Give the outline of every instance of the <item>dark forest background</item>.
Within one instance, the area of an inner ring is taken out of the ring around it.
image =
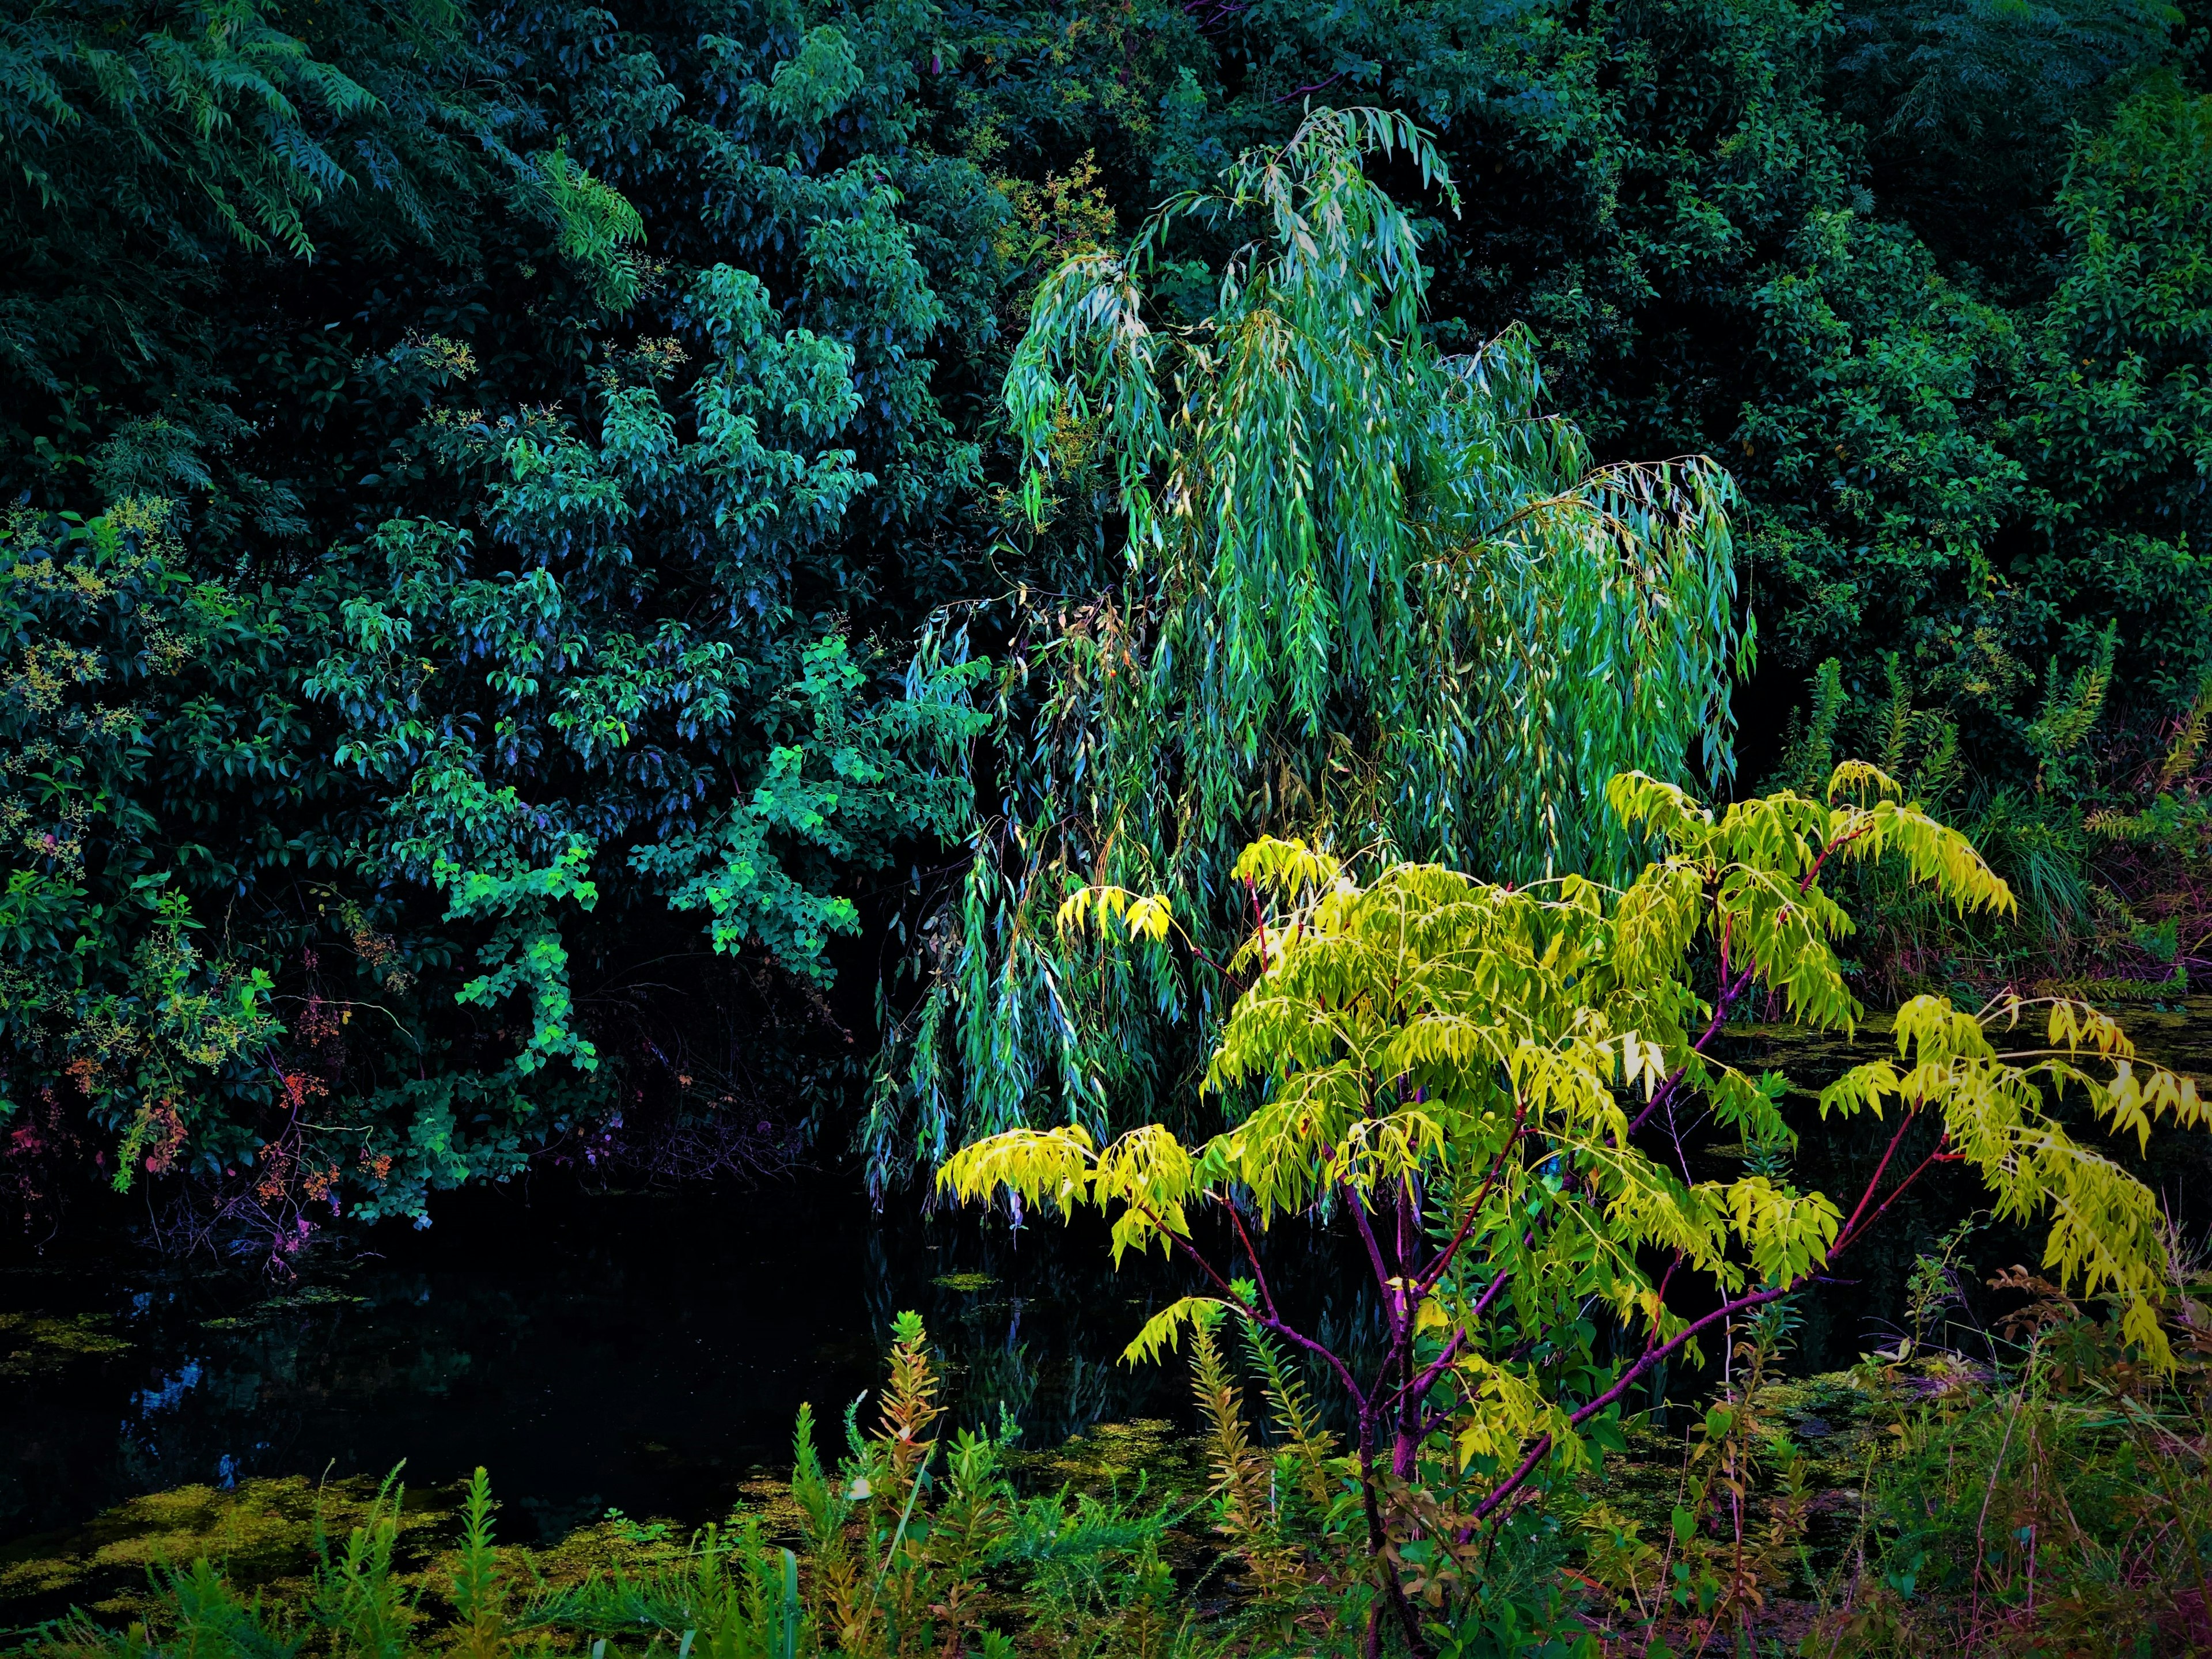
[[[1051,743],[1036,629],[1105,586],[1123,526],[1107,510],[1027,524],[1001,387],[1042,283],[1069,255],[1123,246],[1155,208],[1331,104],[1394,109],[1434,135],[1460,203],[1385,158],[1374,173],[1427,227],[1425,331],[1448,353],[1525,329],[1549,407],[1577,423],[1599,462],[1708,455],[1734,475],[1734,566],[1756,662],[1735,692],[1735,786],[1810,780],[1845,751],[1875,759],[1976,839],[2023,897],[2021,917],[1970,929],[1872,891],[1862,993],[2051,979],[2179,1001],[2207,934],[2201,765],[2212,647],[2212,13],[2130,0],[1395,0],[811,5],[690,0],[611,6],[399,0],[16,0],[0,25],[0,1192],[37,1233],[105,1185],[143,1193],[155,1235],[287,1253],[334,1218],[423,1217],[431,1193],[550,1163],[681,1179],[864,1152],[880,1190],[944,1155],[913,1026],[1026,751]],[[1151,289],[1164,327],[1203,315],[1234,236],[1194,222],[1154,244]],[[1187,1053],[1152,1068],[1159,1093],[1188,1073]]]

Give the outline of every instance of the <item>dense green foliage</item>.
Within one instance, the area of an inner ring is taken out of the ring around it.
[[[84,211],[87,266],[150,258],[181,284],[248,283],[220,339],[179,327],[186,301],[134,283],[155,320],[112,307],[78,329],[86,284],[42,295],[22,263],[23,378],[75,410],[84,458],[28,438],[9,453],[27,496],[7,527],[9,837],[29,854],[7,890],[6,1107],[33,1151],[71,1146],[89,1109],[100,1160],[125,1185],[138,1169],[195,1175],[264,1237],[296,1242],[308,1201],[422,1218],[426,1191],[477,1176],[504,1178],[549,1146],[592,1157],[653,1087],[732,1121],[721,1161],[771,1155],[787,1124],[760,1124],[759,1100],[804,1050],[750,1041],[754,1024],[823,1021],[831,939],[859,926],[849,878],[962,827],[964,786],[942,763],[975,725],[956,705],[960,674],[903,686],[872,635],[888,584],[909,615],[977,465],[933,395],[926,349],[943,329],[989,333],[988,239],[1004,212],[974,168],[908,150],[919,15],[806,31],[798,19],[689,12],[639,36],[599,12],[426,10],[398,55],[438,84],[346,94],[353,115],[403,126],[422,167],[403,172],[373,135],[347,143],[362,173],[301,174],[319,141],[209,106],[201,152],[140,133],[143,68],[102,57],[95,17],[48,8],[40,48],[83,86],[23,62],[26,131],[84,171],[139,162],[179,199],[111,225]],[[188,42],[223,95],[285,100],[264,58],[337,98],[343,76],[248,8],[146,23],[147,63],[167,66]],[[159,222],[205,196],[221,208],[251,185],[259,219],[216,213],[240,249]],[[9,233],[80,222],[62,174]],[[494,143],[507,128],[559,130],[559,143],[525,158]],[[439,161],[460,131],[507,168]],[[260,224],[316,265],[258,258]],[[702,971],[698,958],[751,951],[750,972]],[[316,191],[360,207],[319,219]]]
[[[27,1224],[107,1188],[161,1246],[257,1251],[279,1270],[328,1218],[431,1220],[435,1192],[554,1164],[704,1176],[856,1148],[871,1186],[1112,1217],[1115,1252],[1159,1245],[1204,1280],[1132,1335],[1133,1358],[1188,1346],[1207,1490],[1025,1490],[1009,1424],[951,1435],[919,1322],[902,1317],[872,1430],[852,1409],[833,1470],[801,1415],[788,1503],[535,1595],[495,1547],[482,1472],[436,1583],[403,1581],[394,1504],[321,1547],[298,1608],[248,1602],[208,1563],[166,1573],[147,1624],[50,1628],[48,1655],[756,1654],[1653,1653],[1787,1639],[1808,1652],[2188,1650],[2210,1640],[2203,1278],[2130,1156],[2212,1121],[2196,1084],[2142,1063],[2099,1001],[2179,1000],[2212,952],[2212,16],[2189,0],[23,0],[0,20],[0,1188]],[[1987,1280],[2006,1332],[1930,1333],[1969,1303],[1960,1231],[1914,1272],[1908,1334],[1819,1398],[1853,1429],[1849,1540],[1824,1522],[1777,1382],[1804,1298],[1928,1171],[1954,1164],[2043,1257]],[[1847,1031],[1880,1000],[1895,1045],[1818,1097],[1869,1130],[1872,1179],[1833,1199],[1799,1180],[1789,1081],[1729,1065],[1726,1027],[1752,1012]],[[1346,1334],[1276,1304],[1267,1224],[1339,1222],[1370,1271]],[[1718,1364],[1720,1395],[1666,1457],[1664,1498],[1630,1498],[1666,1371]]]
[[[0,1179],[32,1210],[86,1182],[151,1183],[159,1224],[294,1244],[330,1210],[426,1218],[432,1190],[558,1158],[708,1171],[861,1137],[879,1185],[935,1164],[968,1135],[1029,1121],[1116,1126],[1182,1113],[1232,990],[1217,963],[1249,908],[1232,858],[1261,832],[1447,860],[1484,877],[1632,872],[1642,849],[1600,810],[1603,778],[1626,766],[1713,791],[1867,751],[1973,830],[2024,900],[2022,921],[1961,927],[1878,892],[1868,960],[1899,994],[1980,981],[2185,977],[2206,933],[2200,691],[2211,668],[2212,124],[2200,13],[2079,0],[1200,3],[772,4],[34,0],[0,23],[1,867]],[[1162,892],[1199,953],[1064,945],[1051,919],[1073,886]]]

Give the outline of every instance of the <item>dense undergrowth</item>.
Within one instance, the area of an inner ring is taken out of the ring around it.
[[[790,1477],[754,1480],[726,1519],[694,1531],[617,1515],[540,1549],[500,1546],[488,1475],[436,1494],[353,1481],[323,1491],[295,1479],[150,1498],[91,1528],[93,1554],[15,1562],[3,1576],[14,1601],[43,1577],[49,1595],[105,1568],[106,1593],[15,1640],[38,1659],[532,1654],[1132,1656],[1361,1653],[1370,1597],[1353,1480],[1297,1370],[1261,1340],[1233,1344],[1204,1333],[1191,1357],[1196,1437],[1162,1424],[1106,1426],[1044,1453],[1019,1449],[1008,1429],[949,1431],[935,1361],[916,1317],[896,1327],[886,1384],[866,1413],[856,1404],[825,1461],[811,1412],[801,1413]],[[2184,1265],[2174,1334],[2187,1360],[2170,1378],[2146,1370],[2092,1310],[2017,1268],[1967,1284],[1964,1236],[1922,1264],[1912,1333],[1845,1372],[1790,1377],[1786,1317],[1745,1332],[1709,1407],[1640,1414],[1601,1472],[1536,1486],[1490,1530],[1482,1592],[1426,1631],[1437,1654],[1888,1656],[1949,1648],[1963,1654],[2185,1656],[2212,1642],[2212,1275]]]
[[[2064,682],[2052,672],[2026,736],[2035,763],[2032,776],[2006,782],[1967,767],[1955,717],[1917,698],[1911,673],[1892,657],[1882,697],[1853,709],[1832,660],[1814,676],[1804,719],[1795,720],[1776,781],[1807,788],[1826,776],[1843,744],[1874,758],[1922,801],[1966,831],[2019,896],[2019,909],[2002,916],[1960,917],[1881,876],[1853,884],[1850,894],[1868,927],[1856,951],[1869,989],[1891,1002],[1926,988],[2023,987],[2130,1004],[2177,1004],[2190,994],[2191,969],[2205,969],[2212,941],[2212,806],[2208,806],[2208,722],[2212,722],[2212,679],[2178,713],[2157,729],[2116,729],[2108,708],[2118,634],[2108,631],[2089,663]]]
[[[1142,1364],[1187,1345],[1201,1443],[1198,1478],[1094,1492],[1019,1489],[1012,1416],[953,1429],[920,1317],[902,1314],[870,1422],[855,1400],[827,1462],[811,1408],[800,1409],[787,1492],[675,1545],[661,1530],[617,1524],[606,1536],[650,1551],[518,1599],[491,1543],[489,1487],[478,1472],[453,1559],[409,1590],[397,1565],[402,1510],[385,1489],[341,1540],[319,1530],[305,1586],[278,1603],[244,1600],[207,1561],[159,1568],[154,1604],[123,1633],[80,1614],[39,1633],[49,1653],[372,1651],[641,1643],[732,1655],[1379,1651],[1431,1654],[1899,1650],[1942,1633],[1983,1650],[2050,1651],[2090,1631],[2154,1655],[2199,1639],[2212,1535],[2206,1463],[2212,1334],[2202,1264],[2119,1149],[2212,1126],[2196,1083],[2145,1060],[2111,1018],[2070,999],[1997,997],[1974,1009],[1923,993],[1898,1012],[1887,1046],[1820,1091],[1821,1115],[1880,1120],[1887,1143],[1854,1202],[1800,1183],[1780,1073],[1747,1074],[1717,1044],[1729,1009],[1783,997],[1808,1025],[1849,1033],[1863,1014],[1833,947],[1851,927],[1829,884],[1887,866],[1961,915],[2012,907],[2011,893],[1964,837],[1905,802],[1877,769],[1846,763],[1818,799],[1785,790],[1715,811],[1650,777],[1616,777],[1613,807],[1664,848],[1624,891],[1572,878],[1527,890],[1399,862],[1364,880],[1301,842],[1261,842],[1238,861],[1253,902],[1252,971],[1209,1070],[1212,1087],[1264,1079],[1259,1109],[1196,1146],[1153,1125],[1099,1145],[1081,1127],[1006,1131],[962,1149],[940,1179],[960,1199],[1018,1201],[1031,1216],[1104,1212],[1115,1260],[1157,1248],[1196,1277],[1136,1332],[1123,1358]],[[1780,1381],[1802,1307],[1927,1174],[1948,1165],[1977,1182],[1994,1221],[2042,1233],[2039,1269],[2009,1266],[1973,1282],[1972,1222],[1917,1261],[1894,1347],[1794,1389]],[[1280,1303],[1270,1277],[1311,1271],[1263,1245],[1271,1221],[1332,1216],[1355,1233],[1374,1283],[1357,1346]],[[1170,900],[1103,887],[1072,896],[1063,921],[1162,937],[1174,927]],[[1659,1437],[1669,1364],[1696,1370],[1721,1370],[1674,1455]],[[1681,1144],[1708,1121],[1741,1138],[1702,1154],[1735,1170],[1698,1179]],[[441,1635],[418,1625],[428,1586],[452,1609]]]
[[[2203,1295],[2141,1169],[2154,1133],[2212,1123],[2195,1081],[2148,1062],[2099,1004],[2178,1005],[2212,967],[2212,97],[2202,0],[1663,0],[1626,5],[1296,0],[658,0],[599,8],[554,0],[33,0],[0,26],[0,1197],[31,1237],[122,1194],[152,1248],[252,1255],[282,1279],[323,1229],[430,1220],[437,1193],[535,1172],[750,1177],[849,1148],[878,1201],[930,1186],[1028,1216],[1088,1206],[1196,1275],[1132,1348],[1194,1352],[1200,1474],[1101,1491],[1041,1486],[1001,1425],[945,1431],[922,1334],[902,1321],[875,1415],[799,1431],[788,1492],[688,1540],[618,1524],[537,1565],[495,1546],[483,1480],[460,1503],[460,1542],[425,1563],[396,1487],[330,1516],[307,1575],[257,1601],[213,1559],[173,1559],[127,1630],[75,1620],[34,1638],[46,1651],[361,1656],[462,1649],[759,1653],[1591,1652],[2186,1651],[2207,1635]],[[1793,1319],[1899,1205],[1937,1186],[2035,1241],[2039,1265],[1966,1273],[1964,1234],[1924,1261],[1897,1348],[1847,1375],[1784,1382]],[[1728,1060],[1727,1028],[1758,1018],[1848,1038],[1876,1006],[1889,1042],[1817,1094],[1868,1154],[1833,1197],[1799,1177],[1789,1079]],[[1261,1246],[1285,1214],[1356,1231],[1380,1368],[1364,1370],[1277,1307]],[[1664,1433],[1668,1367],[1718,1389],[1678,1448]]]

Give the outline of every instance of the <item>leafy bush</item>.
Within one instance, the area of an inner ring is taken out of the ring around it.
[[[1622,1447],[1632,1391],[1658,1367],[1825,1279],[1925,1172],[1942,1162],[1970,1165],[2007,1219],[2049,1222],[2045,1261],[2060,1283],[2112,1301],[2118,1333],[2152,1370],[2170,1369],[2168,1243],[2156,1199],[2117,1161],[2069,1133],[2051,1102],[2070,1096],[2112,1134],[2147,1139],[2154,1122],[2212,1127],[2212,1108],[2191,1082],[2137,1063],[2117,1024],[2075,1000],[2000,997],[1972,1012],[1923,994],[1898,1012],[1895,1059],[1865,1061],[1820,1091],[1820,1111],[1895,1119],[1880,1162],[1851,1208],[1790,1180],[1781,1078],[1747,1076],[1709,1052],[1730,1012],[1765,994],[1813,1027],[1848,1030],[1861,1016],[1833,949],[1852,925],[1826,885],[1845,866],[1887,863],[1957,910],[2009,908],[2015,901],[1963,836],[1905,803],[1879,770],[1855,762],[1836,769],[1825,802],[1784,791],[1710,812],[1674,786],[1626,774],[1608,792],[1624,823],[1649,830],[1662,853],[1620,891],[1577,876],[1516,889],[1430,866],[1387,862],[1366,882],[1300,842],[1255,842],[1236,871],[1254,893],[1255,927],[1231,967],[1249,975],[1208,1068],[1208,1090],[1257,1089],[1249,1114],[1194,1146],[1154,1125],[1098,1145],[1081,1126],[1002,1132],[954,1153],[939,1183],[966,1200],[1014,1197],[1028,1210],[1109,1212],[1114,1255],[1156,1248],[1190,1261],[1207,1284],[1152,1318],[1127,1349],[1147,1359],[1224,1316],[1310,1360],[1340,1399],[1353,1431],[1343,1462],[1358,1499],[1330,1512],[1373,1594],[1369,1639],[1386,1618],[1414,1652],[1482,1610],[1483,1564],[1527,1487],[1571,1476]],[[1371,1376],[1280,1313],[1255,1234],[1277,1218],[1328,1211],[1346,1214],[1361,1238],[1384,1323],[1382,1354]],[[1169,901],[1108,889],[1078,893],[1061,916],[1141,934],[1172,925]],[[1737,1136],[1747,1169],[1736,1180],[1692,1182],[1680,1147],[1685,1123],[1709,1120]],[[1737,1555],[1698,1610],[1714,1620],[1742,1615],[1767,1565]],[[1721,1474],[1738,1480],[1747,1449],[1724,1407],[1709,1431]],[[1249,1274],[1193,1237],[1204,1214],[1225,1221]],[[1310,1456],[1303,1416],[1282,1404],[1285,1444]],[[1224,1492],[1243,1492],[1240,1455],[1224,1452]]]
[[[1808,718],[1795,726],[1775,781],[1807,788],[1828,770],[1839,742],[1858,741],[1927,808],[1948,811],[2020,897],[2016,911],[1960,917],[1880,871],[1856,875],[1848,891],[1869,924],[1856,953],[1875,987],[1894,999],[1923,988],[1992,988],[2011,984],[2110,999],[2180,1001],[2212,936],[2205,882],[2212,869],[2212,816],[2206,808],[2205,738],[2212,679],[2162,732],[2113,732],[2106,714],[2118,635],[2108,629],[2090,664],[2062,681],[2054,665],[2021,738],[2037,769],[2026,786],[1969,773],[1954,710],[1921,705],[1910,675],[1893,657],[1882,699],[1854,707],[1832,659],[1814,675]]]

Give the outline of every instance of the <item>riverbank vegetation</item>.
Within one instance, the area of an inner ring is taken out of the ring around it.
[[[886,1384],[846,1412],[843,1455],[824,1462],[811,1408],[800,1411],[788,1490],[690,1538],[611,1516],[614,1556],[520,1599],[493,1544],[484,1472],[467,1489],[458,1554],[409,1588],[397,1564],[403,1510],[387,1486],[340,1546],[318,1527],[310,1573],[285,1601],[249,1600],[208,1559],[158,1562],[147,1614],[122,1631],[82,1612],[33,1633],[41,1655],[551,1650],[617,1643],[741,1654],[1893,1652],[1942,1634],[1985,1652],[2128,1633],[2139,1653],[2182,1653],[2205,1637],[2212,1565],[2212,1329],[2205,1269],[2151,1193],[2099,1140],[2212,1129],[2212,1109],[2191,1080],[2139,1061],[2122,1029],[2086,1003],[2003,997],[1972,1012],[1923,994],[1893,1022],[1894,1058],[1863,1062],[1820,1091],[1820,1111],[1881,1121],[1887,1144],[1856,1201],[1798,1185],[1778,1073],[1745,1074],[1715,1051],[1731,1006],[1773,994],[1811,1026],[1846,1027],[1861,1016],[1832,946],[1851,927],[1826,884],[1847,867],[1884,865],[1960,912],[2008,907],[2012,895],[1964,837],[1904,803],[1874,768],[1839,767],[1822,802],[1784,791],[1711,812],[1672,785],[1624,774],[1607,793],[1621,819],[1650,826],[1664,851],[1618,894],[1575,877],[1522,888],[1396,861],[1364,883],[1301,842],[1256,842],[1236,866],[1254,896],[1249,985],[1225,1023],[1208,1085],[1271,1084],[1243,1121],[1195,1146],[1155,1124],[1098,1145],[1081,1126],[1005,1131],[960,1150],[939,1180],[963,1200],[1013,1195],[1033,1214],[1107,1212],[1115,1259],[1158,1248],[1194,1268],[1197,1286],[1133,1332],[1129,1364],[1187,1349],[1202,1445],[1190,1478],[1094,1491],[1020,1480],[1014,1416],[956,1427],[919,1316],[896,1320]],[[1966,1282],[1978,1214],[1917,1263],[1896,1345],[1845,1375],[1785,1381],[1796,1309],[1923,1176],[1944,1164],[1971,1171],[1995,1220],[2045,1228],[2041,1261]],[[1285,1316],[1268,1271],[1270,1223],[1323,1212],[1357,1230],[1382,1329],[1346,1337]],[[1719,1386],[1674,1449],[1653,1431],[1665,1368],[1720,1352]],[[1170,900],[1104,887],[1068,899],[1063,925],[1170,935]],[[1698,1159],[1736,1165],[1732,1177],[1695,1179],[1681,1140],[1706,1121],[1735,1139]],[[452,1610],[434,1637],[416,1631],[430,1587]],[[1636,1139],[1662,1126],[1680,1169]]]
[[[800,1418],[789,1482],[757,1481],[726,1521],[693,1532],[619,1515],[540,1549],[499,1547],[489,1478],[436,1495],[356,1481],[317,1492],[301,1480],[173,1494],[145,1516],[103,1523],[106,1594],[17,1640],[40,1659],[247,1659],[275,1654],[620,1653],[1143,1656],[1364,1653],[1375,1589],[1346,1460],[1285,1358],[1253,1327],[1194,1326],[1189,1363],[1201,1434],[1181,1442],[1159,1424],[1042,1454],[1015,1449],[1005,1431],[947,1431],[925,1332],[910,1315],[895,1329],[890,1376],[873,1419],[848,1421],[826,1460],[811,1414]],[[1425,1650],[1459,1655],[1904,1655],[1940,1641],[1974,1653],[2189,1655],[2212,1638],[2205,1590],[2212,1571],[2212,1426],[2206,1274],[2185,1264],[2172,1375],[2146,1370],[2081,1306],[2016,1268],[1991,1278],[2014,1312],[1988,1331],[1973,1322],[1990,1291],[1961,1283],[1959,1251],[1927,1260],[1919,1334],[1847,1373],[1787,1379],[1787,1317],[1751,1324],[1736,1346],[1733,1379],[1683,1432],[1628,1424],[1629,1455],[1597,1473],[1538,1479],[1485,1531],[1480,1573],[1421,1609]],[[83,1561],[11,1565],[13,1583],[41,1569],[60,1587],[84,1582]]]
[[[800,1427],[788,1492],[695,1536],[612,1522],[543,1583],[495,1542],[481,1478],[429,1559],[386,1492],[316,1534],[311,1569],[258,1604],[211,1553],[170,1555],[134,1623],[48,1626],[46,1652],[1685,1652],[2187,1651],[2209,1641],[2203,1183],[2153,1192],[2153,1169],[2205,1167],[2199,1084],[2143,1057],[2112,1012],[2182,1010],[2212,951],[2212,16],[2151,0],[1657,0],[1616,4],[1188,0],[570,4],[562,0],[32,0],[0,27],[0,1197],[27,1243],[98,1214],[172,1260],[230,1261],[289,1283],[319,1238],[435,1222],[441,1194],[529,1176],[707,1183],[837,1164],[880,1205],[976,1203],[1027,1223],[1087,1207],[1191,1281],[1131,1342],[1132,1362],[1192,1364],[1202,1443],[1187,1479],[1056,1488],[997,1417],[948,1425],[926,1334],[902,1317],[873,1413]],[[1881,1352],[1848,1372],[1790,1379],[1791,1332],[1875,1250],[1915,1266]],[[1348,1316],[1303,1323],[1268,1280],[1268,1226],[1290,1217],[1355,1242]],[[1753,1022],[1843,1038],[1878,1019],[1885,1049],[1812,1086],[1737,1061]]]

